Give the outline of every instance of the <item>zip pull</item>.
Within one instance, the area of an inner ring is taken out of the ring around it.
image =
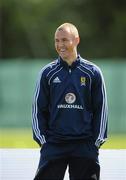
[[[69,74],[71,74],[71,68],[69,68]]]

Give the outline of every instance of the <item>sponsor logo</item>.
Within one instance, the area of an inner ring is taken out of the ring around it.
[[[61,104],[57,105],[57,108],[60,109],[81,109],[82,111],[83,107],[82,105],[72,104],[76,101],[76,97],[74,93],[67,93],[65,96],[65,100],[67,104]]]
[[[59,78],[60,77],[56,77],[53,81],[53,83],[61,83],[61,82]]]
[[[65,96],[65,101],[69,104],[71,104],[75,102],[76,101],[76,97],[74,93],[67,93]]]
[[[56,108],[61,109],[81,109],[82,111],[83,107],[82,105],[78,105],[66,104],[61,104],[56,106],[58,107]]]
[[[81,77],[80,80],[81,86],[85,85],[84,86],[87,84],[86,83],[86,78],[85,77]]]

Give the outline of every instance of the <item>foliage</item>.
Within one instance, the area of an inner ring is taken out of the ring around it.
[[[0,32],[0,43],[1,45],[0,58],[54,58],[56,54],[54,47],[54,36],[55,30],[61,23],[66,22],[71,22],[77,26],[79,30],[81,39],[81,43],[79,46],[79,51],[84,57],[89,58],[104,58],[109,57],[111,58],[126,57],[126,53],[125,49],[126,43],[126,0],[105,0],[107,1],[101,0],[62,0],[64,1],[56,0],[3,0],[0,4],[1,15],[0,18],[1,27]]]

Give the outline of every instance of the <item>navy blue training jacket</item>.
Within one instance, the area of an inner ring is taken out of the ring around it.
[[[33,137],[38,144],[41,145],[47,142],[57,143],[68,142],[72,140],[77,141],[82,140],[86,140],[92,138],[96,146],[99,147],[106,140],[107,136],[107,102],[105,86],[103,76],[100,69],[94,64],[78,56],[77,60],[70,66],[64,61],[60,57],[56,60],[47,65],[41,69],[36,85],[33,103],[32,112],[32,119]]]

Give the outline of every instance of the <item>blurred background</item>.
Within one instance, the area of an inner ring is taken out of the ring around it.
[[[56,0],[4,0],[0,2],[0,147],[36,147],[32,140],[31,121],[31,107],[35,84],[38,73],[43,66],[57,57],[57,56],[54,46],[54,34],[57,27],[64,22],[70,22],[76,25],[79,30],[81,41],[78,50],[82,57],[95,63],[100,67],[103,72],[106,84],[109,108],[109,134],[110,140],[105,147],[108,148],[126,148],[126,0],[120,0],[62,0],[64,1]]]

